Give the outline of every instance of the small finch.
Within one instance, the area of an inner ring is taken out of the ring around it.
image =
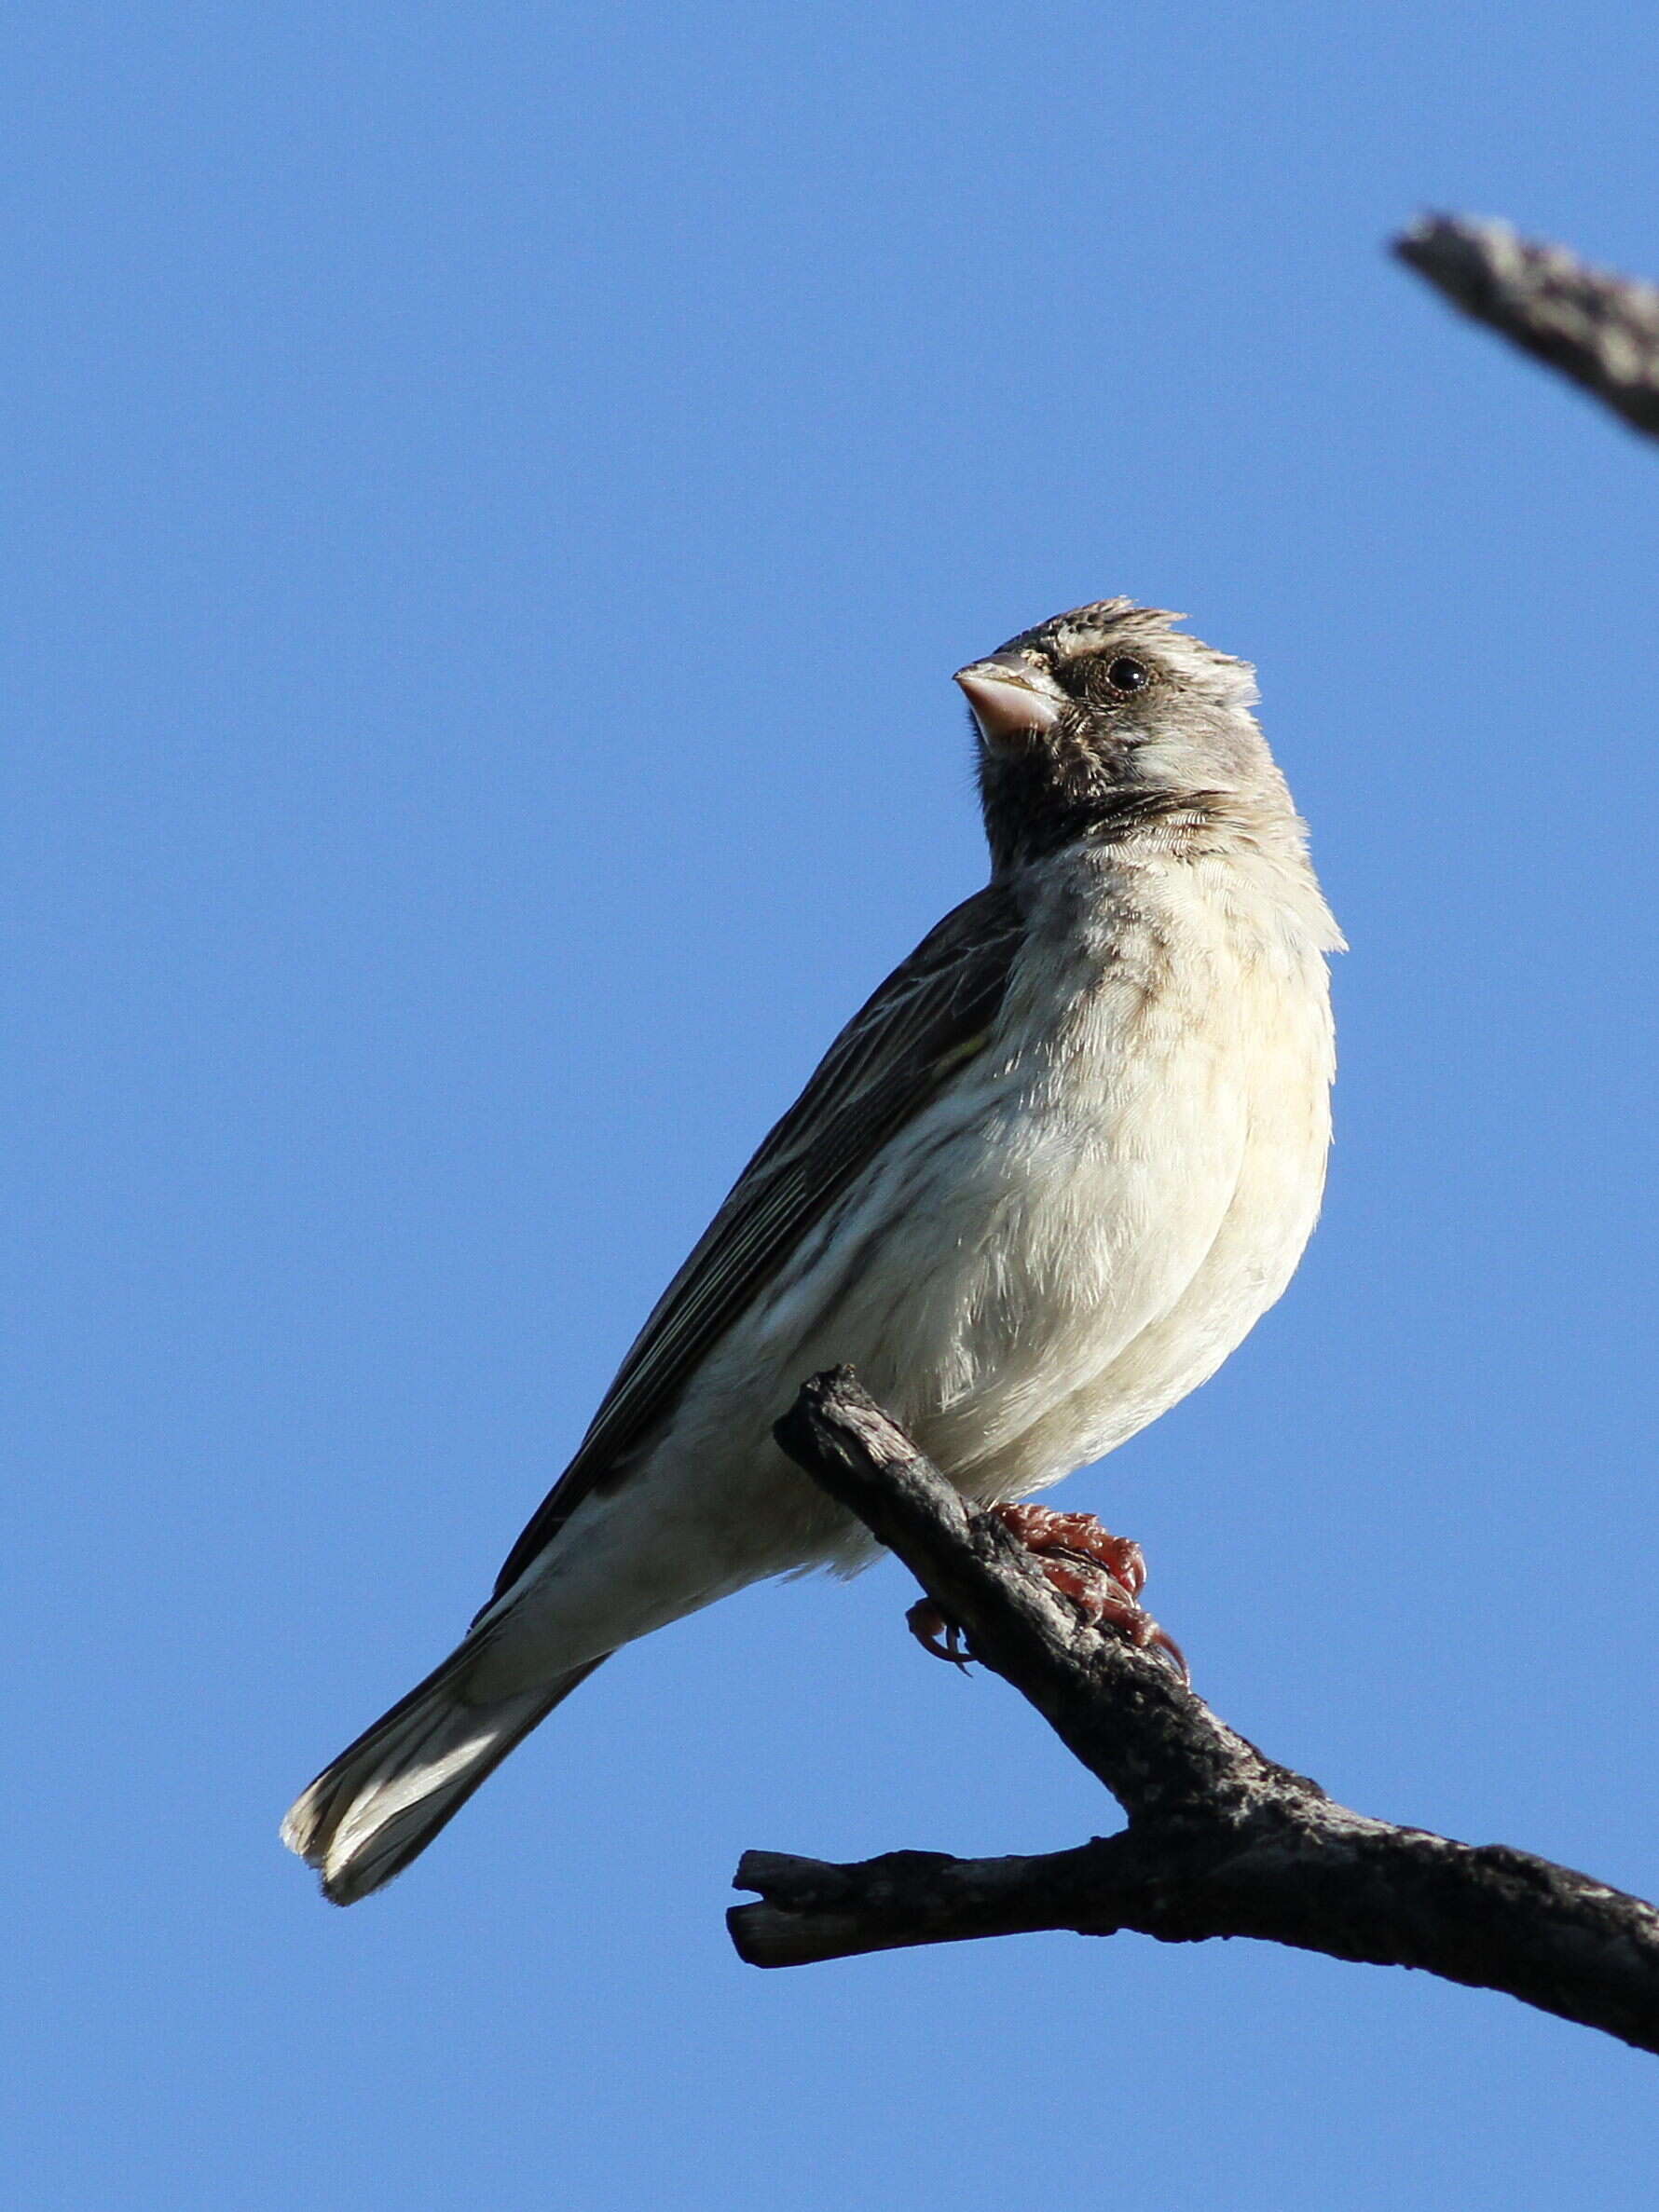
[[[973,716],[991,881],[940,922],[840,1033],[798,1099],[766,1139],[645,1323],[570,1463],[511,1550],[490,1599],[454,1652],[316,1779],[289,1813],[282,1834],[341,1905],[376,1891],[415,1858],[509,1752],[610,1654],[758,1578],[819,1564],[850,1571],[874,1554],[873,1540],[785,1459],[771,1432],[808,1375],[846,1362],[976,1509],[1006,1504],[1113,1450],[1211,1375],[1285,1288],[1315,1223],[1325,1174],[1334,1046],[1325,956],[1342,943],[1307,857],[1305,831],[1255,719],[1253,670],[1172,628],[1175,617],[1115,598],[1059,615],[956,675]]]

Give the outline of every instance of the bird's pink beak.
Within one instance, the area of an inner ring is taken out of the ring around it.
[[[1025,662],[996,657],[964,667],[953,678],[966,696],[985,744],[994,748],[1012,745],[1054,727],[1062,711],[1061,703],[1035,688]]]

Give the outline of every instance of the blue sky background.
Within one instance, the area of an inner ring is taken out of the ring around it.
[[[1145,1542],[1156,1602],[1222,1713],[1356,1805],[1659,1890],[1655,1298],[1659,454],[1442,308],[1381,251],[1423,204],[1495,212],[1654,274],[1659,24],[1627,5],[1185,7],[539,7],[485,5],[12,10],[4,142],[11,962],[10,1697],[9,2184],[30,2206],[996,2207],[1064,2202],[1302,2212],[1650,2205],[1659,2138],[1653,2061],[1494,1997],[1259,1947],[1037,1939],[763,1975],[736,1964],[721,1923],[740,1850],[1039,1850],[1112,1824],[1115,1809],[1003,1685],[931,1665],[902,1632],[903,1575],[752,1591],[608,1666],[387,1897],[335,1914],[274,1835],[296,1786],[449,1645],[580,1430],[647,1304],[837,1024],[983,867],[953,668],[1061,607],[1115,591],[1189,610],[1200,634],[1260,663],[1265,716],[1354,949],[1340,966],[1339,1137],[1325,1222],[1286,1301],[1213,1385],[1065,1495]]]

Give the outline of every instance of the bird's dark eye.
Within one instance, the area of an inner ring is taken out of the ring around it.
[[[1155,680],[1152,667],[1138,657],[1126,654],[1096,653],[1077,656],[1062,663],[1053,671],[1063,690],[1080,702],[1106,709],[1147,687]]]

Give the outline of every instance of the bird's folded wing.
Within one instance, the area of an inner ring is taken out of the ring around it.
[[[997,1013],[1022,938],[1022,918],[1010,894],[993,883],[950,913],[887,979],[836,1039],[797,1101],[767,1137],[658,1304],[625,1358],[572,1462],[517,1540],[497,1578],[496,1598],[514,1582],[582,1501],[669,1409],[696,1364],[775,1274],[802,1238],[887,1140],[984,1045]]]

